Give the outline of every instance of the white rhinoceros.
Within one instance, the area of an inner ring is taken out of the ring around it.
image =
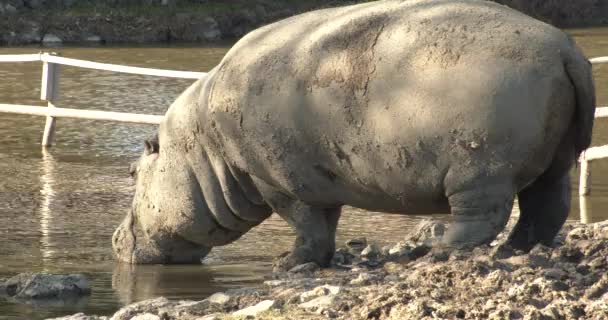
[[[243,37],[205,78],[196,82],[173,103],[159,129],[157,141],[147,141],[146,150],[134,167],[136,190],[131,211],[116,231],[113,242],[116,259],[132,263],[174,263],[199,261],[212,247],[230,243],[267,218],[274,210],[292,226],[297,234],[294,249],[278,264],[285,268],[311,261],[326,267],[335,251],[335,233],[342,205],[405,214],[451,212],[454,219],[442,241],[446,247],[469,247],[491,242],[505,226],[517,194],[522,214],[507,243],[516,248],[528,250],[538,243],[549,244],[566,219],[570,204],[570,185],[568,172],[581,152],[590,145],[595,106],[595,94],[590,64],[565,32],[496,3],[473,0],[412,0],[408,1],[380,1],[306,13],[265,26]]]

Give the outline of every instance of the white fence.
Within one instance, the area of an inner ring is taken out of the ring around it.
[[[602,146],[590,147],[581,154],[580,163],[579,195],[582,197],[589,195],[591,190],[591,162],[594,160],[600,159],[608,157],[608,145],[604,145]],[[597,107],[595,114],[596,118],[608,117],[608,107]],[[590,59],[590,61],[593,65],[602,64],[608,64],[608,57],[599,57]]]
[[[22,105],[0,104],[0,112],[45,116],[46,122],[42,143],[43,147],[51,146],[55,129],[55,119],[62,117],[149,124],[159,124],[163,117],[162,115],[153,115],[87,110],[60,108],[55,105],[58,95],[60,65],[143,75],[191,79],[198,79],[207,75],[206,73],[198,72],[177,71],[143,68],[93,62],[89,61],[66,58],[47,53],[37,54],[0,55],[0,62],[30,62],[39,61],[43,63],[41,94],[41,100],[47,101],[47,107]],[[591,161],[608,157],[608,145],[588,148],[580,157],[581,169],[579,189],[579,196],[585,196],[590,194]],[[595,114],[595,118],[608,117],[608,107],[598,107]],[[608,63],[608,57],[597,57],[590,60],[592,64]]]
[[[164,116],[160,115],[152,115],[88,110],[61,108],[57,107],[55,103],[59,98],[60,65],[64,65],[92,69],[143,75],[190,79],[200,79],[207,73],[198,72],[178,71],[154,69],[109,64],[66,58],[47,53],[37,54],[0,55],[0,62],[30,62],[39,61],[43,63],[41,90],[41,100],[47,101],[47,107],[24,105],[0,104],[0,112],[42,116],[46,116],[46,122],[42,140],[42,146],[47,147],[52,145],[55,129],[56,119],[61,117],[125,122],[147,124],[159,124]]]

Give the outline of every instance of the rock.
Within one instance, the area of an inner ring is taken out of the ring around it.
[[[355,259],[355,256],[348,251],[348,249],[340,248],[335,253],[332,259],[332,265],[348,265],[352,264],[354,259]]]
[[[112,320],[131,320],[133,317],[147,314],[157,315],[162,319],[181,319],[185,318],[189,319],[204,314],[208,314],[220,311],[218,306],[210,303],[208,299],[200,301],[190,301],[186,300],[178,301],[170,301],[163,297],[159,298],[146,300],[131,304],[122,308],[116,312],[112,318]]]
[[[513,250],[510,246],[502,244],[499,244],[492,248],[490,255],[492,258],[501,260],[503,259],[507,259],[515,255],[515,250]]]
[[[587,240],[591,237],[589,233],[588,228],[580,227],[572,230],[568,233],[567,237],[567,241],[573,242],[571,241],[575,240]]]
[[[260,313],[267,311],[275,307],[277,303],[273,300],[264,300],[253,306],[248,307],[237,311],[231,314],[234,316],[239,317],[247,317],[252,316],[254,317]]]
[[[321,296],[332,295],[336,295],[340,293],[341,289],[339,286],[324,285],[315,288],[309,291],[303,292],[300,296],[300,302],[304,303],[314,299]]]
[[[229,303],[231,298],[230,296],[224,293],[218,292],[219,293],[214,293],[214,294],[207,298],[208,299],[210,303],[219,305],[223,306]]]
[[[408,244],[400,242],[388,250],[388,253],[391,258],[394,258],[407,257],[407,254],[412,250],[412,246]]]
[[[59,45],[63,43],[62,38],[61,40],[58,36],[51,34],[46,34],[42,39],[42,44],[45,45],[51,45],[49,46],[55,45]]]
[[[90,284],[87,278],[81,274],[57,275],[42,273],[23,273],[9,279],[4,284],[7,295],[19,299],[59,299],[89,295],[91,292]]]
[[[418,224],[415,231],[408,237],[410,241],[419,242],[423,242],[427,240],[436,240],[440,239],[444,235],[446,228],[444,223],[434,221],[429,219],[425,219]]]
[[[349,240],[345,243],[348,249],[349,249],[353,252],[360,253],[366,246],[367,248],[367,239],[364,237],[360,238],[357,238]]]
[[[604,274],[601,279],[590,288],[586,290],[585,295],[586,299],[596,299],[608,292],[608,274]]]
[[[369,284],[373,279],[374,281],[374,277],[368,273],[360,273],[357,278],[354,279],[350,281],[350,284],[353,285],[365,285]]]
[[[323,309],[331,306],[335,303],[336,299],[335,295],[328,295],[326,296],[322,296],[301,304],[298,306],[301,308],[308,310],[312,309],[317,310],[320,308]]]
[[[104,316],[100,317],[96,316],[88,316],[82,313],[78,313],[73,315],[56,318],[45,319],[48,320],[109,320],[109,318]]]
[[[432,247],[424,243],[416,245],[408,254],[408,256],[411,260],[415,260],[420,258],[424,256],[431,251]],[[449,252],[444,250],[443,250],[439,252],[441,252],[447,254],[443,260],[437,260],[440,261],[444,261],[448,260],[449,256]]]
[[[298,265],[294,267],[287,272],[291,273],[313,273],[319,270],[321,268],[314,262],[310,262],[304,264]]]
[[[560,269],[556,268],[550,268],[545,270],[544,269],[543,275],[544,273],[545,278],[550,279],[557,280],[561,280],[567,277],[567,273],[564,271]]]
[[[163,320],[157,315],[156,315],[149,313],[144,313],[146,314],[137,315],[130,319],[131,320]]]
[[[83,41],[90,43],[103,43],[103,39],[100,36],[96,35],[91,35],[84,37]]]
[[[286,282],[282,280],[267,280],[269,281],[264,281],[264,285],[270,286],[271,287],[275,287],[283,285]]]
[[[163,297],[158,298],[146,300],[131,304],[122,308],[116,312],[112,318],[112,320],[129,320],[136,315],[140,314],[151,313],[156,313],[160,309],[175,305],[167,299]]]
[[[372,244],[371,244],[366,247],[361,252],[361,256],[367,259],[371,259],[373,260],[377,259],[380,255],[380,251],[376,245]]]

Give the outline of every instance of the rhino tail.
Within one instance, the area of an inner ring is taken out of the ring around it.
[[[592,67],[590,61],[586,59],[579,48],[573,42],[570,50],[567,50],[568,54],[564,59],[564,64],[566,72],[575,90],[575,98],[576,106],[573,121],[575,135],[574,140],[574,146],[576,159],[579,159],[581,153],[590,146],[593,126],[595,116],[596,102],[595,88],[592,73]]]

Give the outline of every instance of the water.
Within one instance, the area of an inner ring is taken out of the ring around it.
[[[177,299],[201,299],[215,292],[237,287],[256,285],[269,275],[272,258],[290,248],[294,235],[283,221],[274,216],[232,245],[214,249],[206,264],[194,266],[126,266],[113,263],[111,252],[111,235],[130,205],[133,189],[127,166],[142,152],[142,141],[153,133],[154,126],[64,119],[58,119],[55,145],[49,153],[41,153],[40,142],[45,120],[41,117],[0,114],[0,199],[0,278],[26,271],[69,272],[84,272],[92,279],[93,293],[89,298],[65,304],[24,304],[0,300],[0,319],[38,319],[82,312],[107,316],[124,304],[159,296]],[[63,67],[61,75],[60,99],[57,104],[64,107],[152,114],[162,114],[174,98],[190,84],[190,80],[168,79]],[[228,44],[211,47],[120,47],[60,48],[54,50],[67,57],[136,66],[205,72],[216,65],[228,49]],[[338,232],[339,243],[354,237],[364,236],[379,243],[396,242],[423,217],[391,215],[346,208]],[[0,102],[39,105],[41,68],[39,63],[0,64]],[[588,200],[589,218],[594,221],[608,219],[608,161],[597,161],[593,166],[592,196]],[[589,56],[608,55],[608,29],[599,28],[571,31]],[[608,65],[596,68],[599,101],[608,104]],[[594,145],[608,143],[608,128],[602,120],[597,122],[594,139]],[[39,48],[2,48],[0,54],[35,53]],[[574,193],[571,219],[579,219],[578,198]]]

